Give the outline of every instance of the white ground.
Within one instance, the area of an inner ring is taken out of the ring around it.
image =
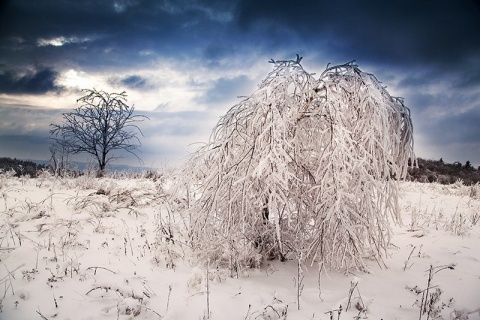
[[[433,184],[401,183],[400,203],[404,225],[394,227],[394,235],[386,263],[389,268],[381,268],[372,260],[370,273],[331,271],[322,274],[319,282],[317,265],[305,271],[299,309],[297,303],[297,269],[295,261],[281,262],[266,262],[263,268],[246,270],[240,278],[231,278],[229,273],[221,270],[208,270],[208,294],[205,268],[196,265],[195,260],[188,250],[178,250],[181,239],[174,239],[176,246],[166,241],[161,229],[167,213],[162,208],[158,183],[145,179],[97,179],[85,177],[74,179],[55,179],[51,177],[32,179],[17,179],[2,175],[0,181],[0,319],[275,319],[357,319],[435,319],[480,319],[480,187],[444,186]],[[430,265],[434,268],[428,296],[430,315],[421,313],[422,290],[426,289]]]

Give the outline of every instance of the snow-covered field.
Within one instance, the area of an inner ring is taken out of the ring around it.
[[[165,207],[160,183],[145,179],[121,179],[81,177],[76,179],[57,179],[47,176],[35,179],[15,178],[2,175],[0,183],[0,319],[270,319],[480,319],[480,186],[468,187],[458,184],[448,186],[402,182],[400,197],[403,225],[393,227],[394,235],[385,262],[388,268],[382,268],[374,261],[370,262],[370,273],[324,270],[319,278],[318,266],[312,266],[304,272],[299,300],[296,261],[266,261],[262,268],[246,270],[237,278],[231,278],[229,272],[200,266],[176,233],[171,239],[166,221],[176,221]]]

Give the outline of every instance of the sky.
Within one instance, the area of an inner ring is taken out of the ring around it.
[[[138,113],[151,119],[140,124],[144,135],[139,155],[147,167],[177,166],[202,143],[206,142],[220,117],[245,96],[250,96],[273,67],[267,61],[295,59],[297,53],[303,57],[302,65],[308,72],[320,74],[328,64],[341,64],[354,60],[362,71],[375,74],[392,96],[402,97],[411,111],[414,128],[415,152],[418,157],[464,163],[468,160],[477,167],[480,162],[480,0],[450,0],[422,1],[414,0],[368,1],[346,0],[333,1],[237,0],[3,0],[0,4],[0,156],[42,160],[50,159],[49,124],[62,122],[62,113],[79,106],[76,100],[82,96],[81,89],[96,89],[111,92],[127,92],[129,105],[133,105]],[[140,165],[136,158],[127,154],[115,163]]]

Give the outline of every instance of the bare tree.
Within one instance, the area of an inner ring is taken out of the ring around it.
[[[401,99],[392,97],[372,74],[365,73],[352,63],[327,68],[318,78],[304,70],[298,58],[291,61],[272,61],[274,69],[261,84],[255,93],[230,109],[214,128],[209,143],[197,150],[184,168],[184,179],[178,185],[186,200],[185,220],[189,228],[190,242],[200,255],[219,265],[229,266],[233,271],[258,264],[262,259],[276,257],[283,259],[293,255],[299,264],[316,262],[335,268],[365,268],[364,257],[369,256],[382,263],[391,235],[390,220],[400,221],[397,203],[398,191],[396,180],[406,175],[408,159],[414,157],[413,150],[412,126],[409,109],[405,107]]]
[[[142,131],[135,123],[148,119],[145,115],[134,115],[134,107],[126,105],[126,92],[118,93],[107,93],[107,92],[88,89],[84,89],[85,95],[76,101],[83,104],[72,112],[62,114],[64,122],[60,125],[52,124],[50,132],[54,137],[53,139],[62,146],[66,147],[70,154],[87,153],[93,156],[98,163],[100,173],[102,173],[107,165],[113,160],[120,158],[112,152],[123,150],[135,156],[141,161],[135,152],[141,144],[137,136],[138,132],[143,135]]]

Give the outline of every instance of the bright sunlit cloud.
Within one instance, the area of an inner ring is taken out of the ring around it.
[[[89,38],[66,37],[61,36],[60,37],[56,37],[47,39],[41,38],[37,40],[37,45],[41,47],[46,46],[50,46],[59,47],[67,44],[76,43],[81,43],[91,41],[91,39]]]

